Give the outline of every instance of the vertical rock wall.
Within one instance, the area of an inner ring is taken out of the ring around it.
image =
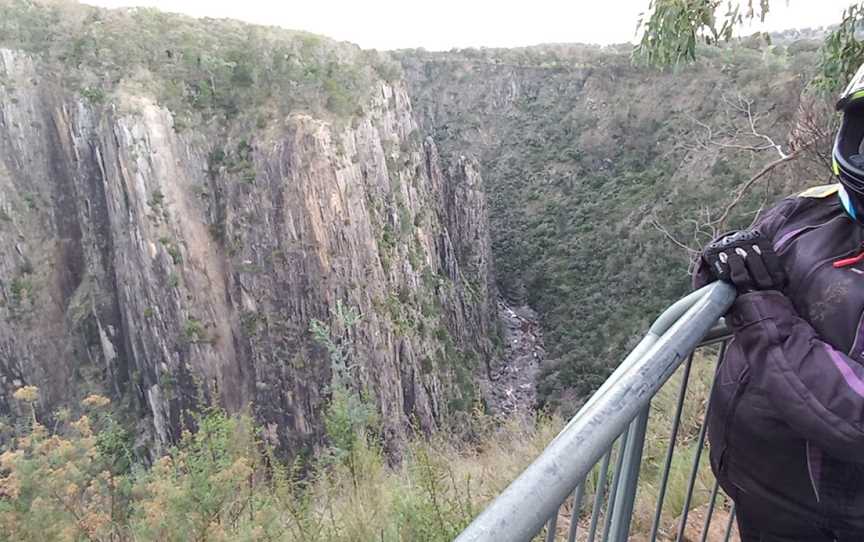
[[[73,94],[39,69],[38,61],[17,51],[0,50],[0,293],[0,410],[13,411],[12,390],[26,383],[39,386],[45,412],[101,388],[146,416],[143,424],[158,447],[177,438],[189,410],[212,402],[236,411],[249,407],[265,428],[266,436],[287,451],[319,442],[330,368],[326,353],[310,339],[309,326],[313,318],[338,327],[334,312],[338,304],[356,309],[363,316],[356,327],[337,331],[356,346],[357,386],[367,389],[378,403],[388,442],[398,442],[410,420],[428,431],[451,410],[472,401],[473,375],[489,356],[495,331],[491,259],[482,184],[476,166],[466,159],[443,171],[433,142],[420,134],[404,86],[379,83],[370,102],[343,127],[298,113],[254,129],[175,129],[172,115],[147,96],[120,92],[111,101],[94,105]]]

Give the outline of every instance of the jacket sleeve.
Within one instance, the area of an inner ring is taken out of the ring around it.
[[[864,368],[819,338],[811,325],[801,318],[788,298],[778,291],[759,291],[742,295],[737,299],[729,313],[728,319],[742,350],[746,353],[750,374],[750,386],[757,386],[770,397],[789,425],[805,439],[810,440],[835,457],[849,461],[864,462]]]

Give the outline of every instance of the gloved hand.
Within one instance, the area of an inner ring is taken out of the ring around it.
[[[717,240],[706,246],[701,256],[707,268],[717,279],[729,281],[742,293],[758,290],[782,289],[786,281],[785,272],[769,241],[762,236],[758,229],[743,230]]]

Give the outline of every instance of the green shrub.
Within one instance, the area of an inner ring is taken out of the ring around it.
[[[194,430],[184,431],[178,443],[148,466],[133,461],[129,435],[112,421],[108,399],[94,394],[83,401],[87,414],[72,420],[68,414],[54,416],[58,421],[50,430],[34,418],[0,448],[0,532],[9,539],[24,542],[52,540],[172,541],[231,541],[278,540],[293,542],[353,542],[365,540],[447,542],[555,435],[561,421],[544,420],[537,424],[512,421],[500,426],[479,412],[461,421],[460,429],[487,443],[479,449],[444,433],[410,443],[399,466],[388,467],[381,448],[361,439],[353,449],[354,468],[327,455],[307,463],[282,463],[261,440],[248,415],[231,415],[211,407],[195,417]],[[16,391],[16,399],[32,406],[38,401],[38,389],[29,387]]]
[[[185,323],[183,329],[183,336],[186,341],[193,344],[210,342],[210,339],[202,322],[194,318],[190,318]]]
[[[359,471],[357,451],[374,444],[373,438],[378,431],[377,412],[373,402],[369,399],[367,390],[363,386],[361,367],[357,363],[350,336],[352,329],[360,320],[360,315],[354,308],[345,308],[341,301],[337,301],[336,307],[333,313],[334,322],[333,331],[320,321],[312,320],[310,329],[315,340],[326,349],[330,360],[331,380],[328,389],[330,396],[324,419],[332,456],[335,461],[345,464],[355,480]]]
[[[105,100],[105,94],[103,90],[99,88],[88,87],[81,91],[81,96],[90,103],[95,105],[103,103]]]

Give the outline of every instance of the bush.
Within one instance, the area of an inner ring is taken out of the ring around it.
[[[104,410],[109,400],[99,396],[89,396],[83,403],[92,412],[70,422],[59,416],[55,428],[62,427],[61,431],[50,431],[36,419],[35,412],[31,423],[0,456],[0,529],[10,540],[29,541],[60,540],[111,540],[123,538],[121,526],[127,522],[131,489],[129,473],[131,455],[128,450],[128,437]],[[16,399],[31,403],[36,401],[30,396],[39,392],[31,386],[27,393],[16,393]]]
[[[243,515],[254,518],[256,505],[267,496],[268,488],[264,484],[256,491],[256,478],[264,475],[260,458],[256,451],[249,418],[243,417],[234,418],[219,410],[211,409],[198,417],[198,426],[195,432],[185,431],[176,449],[156,462],[151,469],[136,480],[136,498],[132,508],[130,527],[136,538],[146,540],[186,541],[227,540],[239,535],[244,538],[255,531],[254,525],[240,519]]]
[[[35,419],[20,430],[0,454],[0,530],[8,539],[24,542],[67,540],[120,541],[232,541],[277,540],[305,542],[349,542],[371,540],[425,542],[447,542],[545,446],[561,425],[559,420],[542,420],[536,425],[515,420],[499,425],[477,411],[461,427],[485,443],[480,449],[443,434],[411,442],[400,466],[388,467],[381,449],[362,438],[352,445],[352,463],[331,460],[335,456],[324,452],[321,459],[287,464],[280,462],[261,440],[249,416],[232,416],[217,408],[207,409],[195,419],[195,429],[184,431],[179,442],[150,466],[132,460],[128,435],[113,422],[108,399],[94,394],[83,401],[87,413],[72,422],[66,412],[50,429]],[[15,395],[26,404],[38,402],[38,390],[28,386]]]
[[[333,460],[347,466],[356,485],[360,466],[358,459],[358,453],[370,446],[375,446],[373,439],[378,430],[377,414],[373,401],[369,399],[367,390],[363,388],[363,379],[353,375],[362,369],[355,361],[355,355],[350,338],[351,329],[360,321],[360,315],[352,308],[345,308],[341,301],[337,301],[336,308],[333,312],[334,324],[332,332],[322,321],[312,320],[311,331],[315,340],[328,351],[331,367],[331,381],[328,388],[330,399],[325,414],[325,426],[330,446],[330,453]]]

